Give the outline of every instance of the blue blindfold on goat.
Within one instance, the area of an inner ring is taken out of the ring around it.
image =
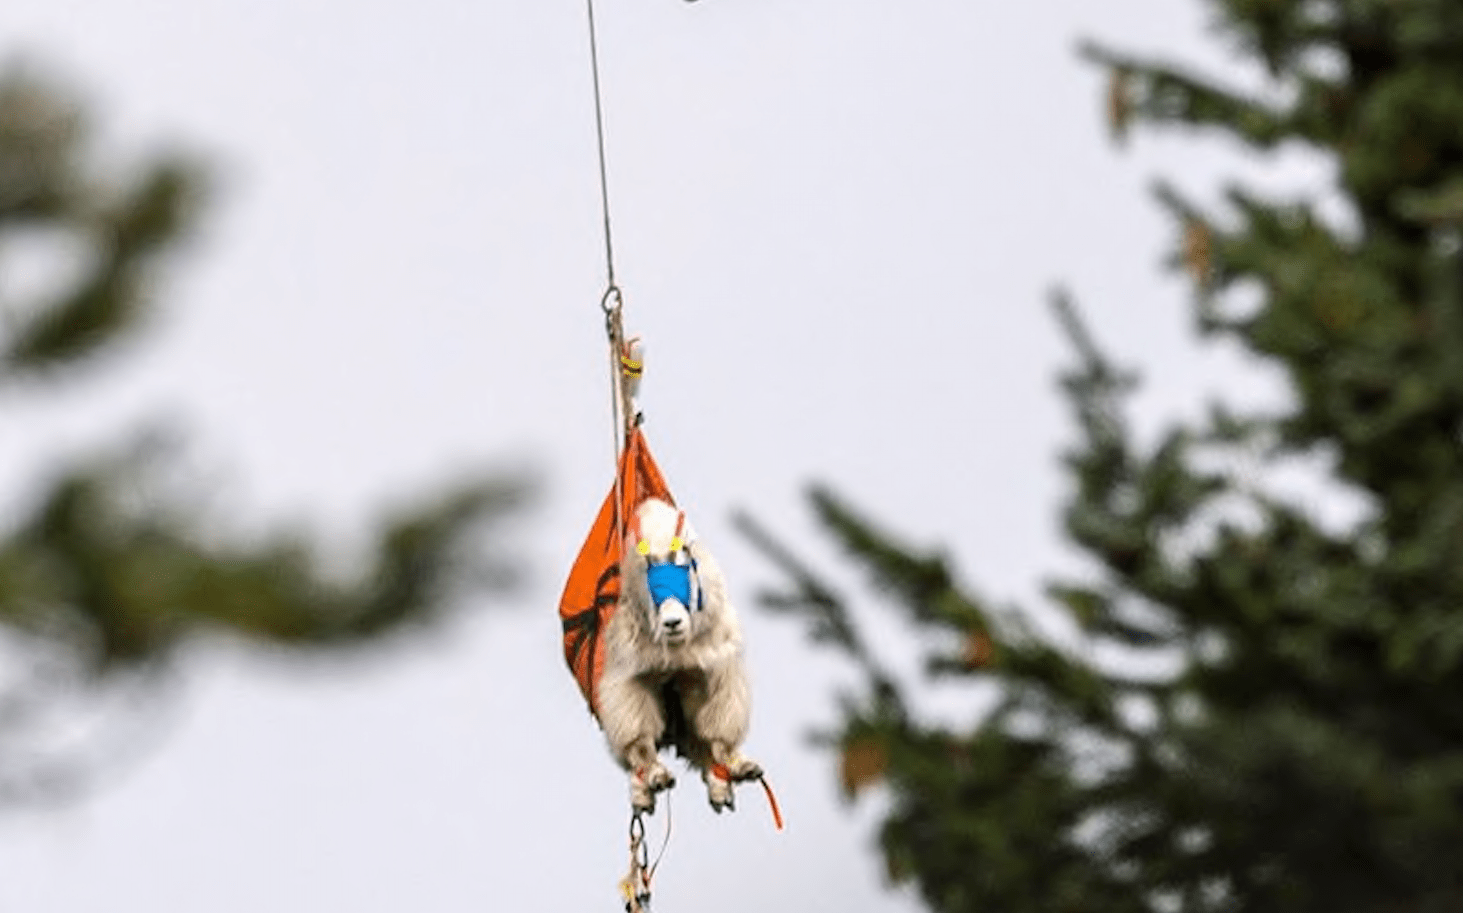
[[[655,563],[648,565],[646,572],[648,586],[653,604],[658,606],[670,599],[678,599],[690,612],[701,609],[700,591],[696,580],[694,564]]]

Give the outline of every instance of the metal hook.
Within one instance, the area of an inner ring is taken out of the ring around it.
[[[603,294],[600,305],[604,316],[606,333],[614,350],[613,356],[618,360],[622,330],[620,322],[623,311],[623,296],[619,287],[611,282]]]
[[[601,300],[601,309],[607,316],[623,307],[623,297],[621,289],[615,284],[611,283],[606,289]]]

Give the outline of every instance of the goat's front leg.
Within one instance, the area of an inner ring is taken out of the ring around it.
[[[656,746],[664,730],[664,717],[658,692],[637,677],[622,680],[602,682],[599,717],[612,753],[630,775],[630,798],[633,810],[653,814],[657,793],[675,785],[675,778],[659,759]]]

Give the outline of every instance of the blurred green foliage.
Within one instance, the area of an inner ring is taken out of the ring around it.
[[[1213,403],[1205,420],[1172,427],[1150,446],[1136,443],[1124,414],[1134,379],[1104,356],[1064,296],[1055,309],[1077,356],[1064,381],[1080,433],[1063,460],[1072,485],[1064,516],[1067,535],[1091,560],[1091,574],[1049,583],[1050,608],[1070,620],[1075,640],[1058,642],[958,585],[944,558],[908,548],[825,489],[812,494],[815,514],[884,598],[934,641],[928,674],[984,683],[995,705],[970,727],[929,721],[860,635],[854,606],[750,518],[742,525],[788,581],[766,604],[799,617],[864,671],[867,689],[845,697],[835,744],[849,796],[880,783],[890,799],[880,838],[892,878],[915,882],[931,910],[1016,913],[1449,913],[1463,908],[1463,6],[1457,0],[1209,0],[1215,29],[1263,85],[1248,93],[1171,64],[1088,45],[1083,53],[1109,73],[1108,113],[1120,141],[1139,128],[1205,128],[1263,154],[1289,144],[1308,148],[1335,162],[1337,181],[1329,217],[1310,199],[1275,199],[1232,185],[1221,211],[1209,212],[1166,183],[1157,192],[1178,228],[1173,264],[1191,276],[1199,328],[1268,361],[1290,380],[1290,404],[1260,415]],[[1355,519],[1325,523],[1287,494],[1278,474],[1295,465],[1317,466],[1331,488],[1361,506]]]
[[[482,535],[520,505],[526,493],[523,480],[498,477],[461,481],[421,495],[382,521],[369,554],[349,574],[325,565],[326,545],[293,530],[263,537],[229,533],[227,519],[209,515],[198,493],[180,483],[177,446],[140,433],[103,453],[48,467],[0,526],[0,801],[50,800],[83,788],[94,751],[52,752],[38,748],[78,705],[104,701],[109,688],[162,682],[176,651],[201,635],[230,635],[249,644],[311,656],[381,643],[404,629],[429,623],[472,593],[500,592],[512,582],[509,563]],[[79,369],[118,351],[147,325],[162,263],[187,236],[202,202],[204,182],[200,165],[183,157],[157,157],[123,167],[116,153],[96,148],[85,111],[60,85],[25,66],[0,71],[0,392],[10,401],[56,394],[59,384],[92,378]],[[75,253],[47,267],[51,275],[39,294],[18,293],[11,274],[36,239]]]

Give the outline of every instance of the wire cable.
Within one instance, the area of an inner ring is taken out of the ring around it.
[[[618,290],[615,276],[607,172],[603,109],[596,25],[593,0],[586,0],[587,17],[595,109],[595,116],[600,184],[604,231],[608,288],[603,302],[608,302],[611,297],[618,299]]]

